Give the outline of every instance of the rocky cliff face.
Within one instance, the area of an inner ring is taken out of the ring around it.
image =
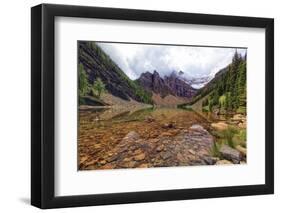
[[[213,90],[216,85],[217,83],[218,85],[218,82],[222,81],[226,74],[228,70],[228,67],[226,67],[222,69],[215,74],[214,78],[209,81],[206,85],[198,90],[197,95],[203,94],[200,96],[203,96],[207,94],[212,90]]]
[[[196,93],[196,89],[192,88],[191,86],[181,79],[176,75],[173,73],[169,76],[165,76],[164,79],[165,82],[169,87],[172,91],[172,92],[176,94],[176,96],[189,98],[193,97]]]
[[[137,81],[137,82],[147,90],[159,94],[163,97],[170,95],[188,98],[190,98],[194,96],[197,90],[193,88],[173,73],[169,76],[165,76],[164,78],[161,78],[158,72],[154,71],[153,73],[147,72],[143,73]]]
[[[79,41],[78,46],[78,63],[83,65],[83,67],[87,74],[89,83],[92,84],[99,77],[105,85],[107,91],[113,95],[121,98],[125,100],[133,99],[140,102],[149,102],[151,94],[147,92],[128,77],[110,58],[105,52],[93,42],[83,41]]]
[[[149,72],[142,73],[140,77],[137,81],[140,85],[146,89],[146,90],[151,91],[157,94],[159,94],[163,97],[164,97],[170,94],[175,95],[175,94],[162,78],[160,76],[158,72],[154,70],[153,74]]]

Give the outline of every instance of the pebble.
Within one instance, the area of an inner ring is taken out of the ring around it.
[[[158,146],[156,150],[158,151],[156,152],[159,152],[163,150],[164,149],[164,145],[159,145],[161,146]]]
[[[195,155],[196,154],[194,150],[190,149],[188,150],[190,154],[191,153],[193,155]]]
[[[140,153],[142,154],[139,154],[135,156],[134,155],[134,160],[139,161],[143,160],[144,158],[145,160],[146,155],[144,153]]]
[[[227,160],[221,160],[217,161],[215,165],[221,165],[230,164],[228,165],[232,164],[233,164],[233,163]]]
[[[160,153],[161,157],[165,160],[171,157],[173,155],[169,152],[165,152],[163,153],[164,152]]]
[[[102,165],[106,164],[107,163],[106,160],[101,160],[100,163]]]

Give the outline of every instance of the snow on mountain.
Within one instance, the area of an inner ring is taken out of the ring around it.
[[[195,89],[199,89],[203,87],[214,77],[213,75],[198,77],[193,77],[185,73],[181,70],[179,71],[174,71],[170,74],[172,75],[176,75],[179,78],[186,82],[187,84],[191,86]]]

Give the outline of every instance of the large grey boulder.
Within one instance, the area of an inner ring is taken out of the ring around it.
[[[219,151],[222,156],[226,159],[231,161],[236,164],[240,162],[242,158],[241,153],[235,149],[232,148],[227,145],[222,145],[222,146]]]

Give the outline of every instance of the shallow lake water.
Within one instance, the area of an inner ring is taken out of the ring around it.
[[[210,128],[210,119],[201,114],[189,109],[152,107],[135,111],[128,111],[123,108],[95,108],[80,110],[79,113],[78,152],[80,159],[79,169],[86,169],[128,168],[139,167],[143,167],[142,163],[147,167],[163,166],[190,165],[191,160],[198,161],[196,152],[208,155],[207,150],[211,147],[206,148],[203,143],[202,148],[198,147],[201,142],[209,142],[212,137],[208,131]],[[190,129],[193,125],[203,129],[199,134],[191,135]],[[142,153],[146,157],[142,160],[134,160],[134,156],[141,155],[142,159]],[[124,140],[129,137],[128,134],[134,135],[131,141],[130,137],[125,144]],[[191,150],[190,152],[180,154],[180,150]],[[188,160],[180,156],[190,156]],[[122,154],[124,150],[127,150],[127,155]],[[191,146],[194,141],[195,139],[198,143]],[[112,156],[116,156],[112,162]],[[139,149],[138,153],[134,152]],[[135,144],[136,140],[139,143]]]

